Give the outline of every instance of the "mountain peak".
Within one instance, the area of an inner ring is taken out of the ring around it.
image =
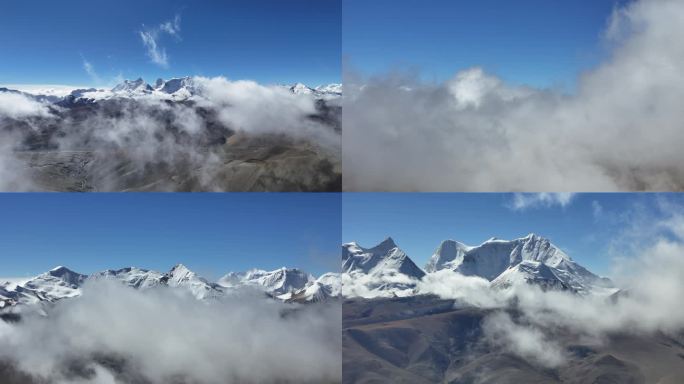
[[[458,241],[452,239],[449,239],[442,241],[439,246],[438,249],[449,249],[453,248],[466,247],[465,244],[462,243]]]
[[[178,264],[177,264],[169,271],[173,274],[186,273],[191,272],[184,264],[180,263]]]
[[[111,92],[130,92],[139,90],[146,91],[151,91],[152,87],[146,83],[141,77],[140,77],[135,80],[125,80],[121,83],[112,88]]]
[[[389,237],[385,238],[379,245],[375,247],[390,247],[392,248],[397,246],[393,238],[388,236]]]
[[[454,240],[450,239],[441,242],[439,246],[435,251],[426,265],[425,270],[429,272],[434,272],[440,269],[449,268],[449,269],[453,268],[453,264],[461,262],[464,255],[470,247],[469,247],[464,244]]]
[[[81,275],[63,266],[57,266],[49,271],[47,274],[48,274],[55,277],[62,277],[66,275]]]

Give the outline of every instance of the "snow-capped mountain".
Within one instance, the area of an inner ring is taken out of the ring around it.
[[[303,289],[314,283],[315,278],[307,273],[295,268],[286,268],[285,267],[272,271],[268,271],[256,269],[245,272],[238,273],[232,272],[227,274],[219,280],[219,284],[225,287],[248,286],[257,287],[275,295],[280,295]]]
[[[317,98],[322,99],[328,99],[340,97],[342,96],[342,84],[334,84],[322,85],[315,88],[312,88],[301,83],[297,83],[291,86],[287,86],[292,93],[297,94],[301,94],[312,95]]]
[[[357,271],[367,274],[372,274],[382,272],[396,271],[409,277],[418,279],[422,278],[425,274],[395,243],[391,237],[389,237],[376,246],[371,248],[364,248],[354,242],[342,245],[342,271],[346,273]]]
[[[343,85],[341,84],[337,84],[333,83],[335,84],[322,85],[315,88],[315,92],[316,91],[322,94],[327,94],[331,95],[342,96],[343,90]]]
[[[189,290],[194,296],[200,300],[222,296],[224,292],[221,286],[215,283],[210,282],[190,270],[182,264],[178,264],[172,268],[170,272],[166,275],[167,279],[166,284],[171,287],[177,287]]]
[[[168,275],[157,272],[132,267],[116,270],[108,270],[95,273],[88,278],[93,279],[112,279],[120,281],[126,285],[138,289],[146,289],[155,287],[166,284],[168,280]]]
[[[348,296],[359,295],[368,297],[383,296],[404,296],[413,294],[417,283],[425,274],[394,242],[390,237],[373,248],[365,248],[354,242],[342,245],[343,294]]]
[[[149,85],[144,79],[126,80],[110,89],[98,88],[76,88],[66,93],[64,86],[54,90],[46,86],[42,87],[24,87],[26,91],[20,91],[3,87],[0,92],[19,93],[37,101],[48,103],[55,103],[61,106],[67,106],[75,104],[92,103],[102,100],[117,98],[154,98],[164,100],[181,101],[202,96],[202,89],[196,82],[194,77],[180,77],[167,80],[157,79],[154,85]],[[296,95],[310,95],[316,99],[331,100],[342,96],[342,84],[333,84],[323,85],[313,88],[300,83],[284,86]]]
[[[74,272],[63,266],[59,266],[26,282],[21,286],[25,289],[36,293],[36,295],[50,301],[55,301],[63,298],[76,296],[80,294],[80,287],[86,280],[87,276]]]
[[[117,85],[110,90],[113,92],[126,92],[130,93],[139,92],[152,92],[154,89],[141,78],[134,80],[124,80],[124,82]]]
[[[115,270],[107,270],[87,275],[80,274],[60,266],[38,276],[16,283],[0,282],[0,308],[23,304],[36,304],[44,302],[52,302],[81,295],[83,285],[89,281],[105,279],[109,279],[120,282],[130,287],[143,290],[158,287],[170,287],[186,290],[199,300],[215,299],[230,293],[232,290],[244,287],[258,288],[271,296],[286,301],[311,302],[323,301],[340,295],[339,274],[325,274],[318,279],[298,269],[284,268],[273,271],[254,270],[244,273],[229,273],[217,283],[210,282],[180,263],[165,273],[132,267]]]
[[[609,279],[597,276],[572,260],[569,256],[547,239],[534,234],[512,240],[503,240],[492,238],[477,246],[470,246],[454,240],[443,241],[435,251],[423,271],[389,238],[373,248],[364,248],[353,242],[342,245],[343,295],[371,297],[382,296],[405,296],[417,293],[415,288],[426,273],[433,273],[443,270],[448,270],[467,276],[477,276],[490,281],[490,287],[504,289],[520,283],[534,284],[545,289],[567,290],[578,293],[588,293],[613,286]]]
[[[472,248],[453,240],[445,240],[440,245],[430,259],[425,268],[425,272],[435,272],[441,269],[454,269],[457,265],[454,264],[461,262],[467,251]]]
[[[186,77],[182,78],[173,78],[166,81],[160,78],[156,80],[155,90],[167,94],[175,94],[179,95],[183,93],[188,96],[188,97],[197,93],[197,86],[194,81],[192,77]]]
[[[0,306],[3,307],[18,304],[34,304],[40,302],[53,302],[65,298],[74,297],[81,294],[80,288],[87,278],[87,276],[76,273],[62,266],[59,266],[54,269],[18,284],[8,284],[0,285]]]
[[[518,281],[525,281],[543,286],[556,287],[581,292],[591,290],[592,286],[606,286],[610,282],[592,273],[585,268],[575,262],[564,252],[545,238],[534,234],[530,234],[524,237],[512,240],[490,239],[478,246],[468,246],[452,240],[444,241],[435,252],[426,266],[427,272],[433,272],[444,269],[448,269],[465,275],[482,277],[493,282],[492,286],[501,287],[507,287]]]
[[[341,283],[340,274],[336,273],[326,273],[305,287],[291,292],[279,297],[287,302],[322,302],[341,296]]]

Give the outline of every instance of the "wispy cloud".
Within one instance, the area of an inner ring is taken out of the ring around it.
[[[181,19],[179,14],[176,14],[173,21],[167,21],[161,24],[159,27],[160,30],[165,32],[173,36],[178,36],[179,38],[180,28],[180,23]]]
[[[592,200],[592,214],[595,220],[597,220],[601,218],[603,214],[603,207],[598,201],[594,200],[593,202]]]
[[[138,32],[144,45],[147,50],[147,54],[152,62],[164,68],[169,68],[169,58],[164,47],[160,46],[159,42],[165,34],[180,39],[180,25],[181,19],[180,14],[176,14],[173,20],[166,21],[153,28],[146,28],[144,25],[142,30]]]
[[[565,207],[571,203],[575,196],[575,193],[516,193],[508,206],[511,210],[520,211],[532,208],[547,208],[555,206]]]
[[[101,79],[97,73],[93,65],[89,61],[84,58],[82,58],[82,62],[83,68],[95,84],[99,84],[101,83]]]

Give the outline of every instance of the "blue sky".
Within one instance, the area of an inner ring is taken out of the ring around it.
[[[578,73],[597,63],[605,52],[606,47],[601,36],[615,4],[621,4],[626,0],[525,0],[513,1],[491,0],[433,0],[427,3],[420,0],[345,0],[343,10],[343,53],[347,64],[353,69],[366,74],[376,74],[399,69],[417,69],[425,81],[441,81],[450,78],[459,70],[474,66],[480,66],[512,83],[546,87],[571,88]]]
[[[275,269],[283,266],[298,267],[316,275],[339,268],[341,233],[341,202],[339,194],[240,193],[212,194],[158,193],[92,194],[0,194],[0,277],[19,277],[36,275],[61,264],[81,273],[131,266],[166,271],[179,261],[208,278],[217,278],[230,271],[239,271],[251,268]]]
[[[23,0],[3,2],[0,8],[3,18],[0,24],[0,84],[63,84],[86,85],[109,84],[119,75],[125,78],[144,77],[149,83],[160,77],[195,75],[213,76],[222,75],[232,79],[250,79],[265,83],[284,83],[303,82],[313,85],[340,81],[341,53],[341,0],[209,0],[199,1],[135,0],[103,1],[81,0],[59,1]],[[154,63],[148,55],[140,31],[153,33],[159,54],[165,49],[168,66]],[[84,60],[91,64],[99,81],[85,71]],[[171,22],[172,30],[159,28],[165,22]],[[179,23],[174,25],[175,16],[179,15]]]
[[[442,240],[453,239],[469,245],[478,245],[492,237],[510,239],[522,237],[532,232],[548,238],[578,262],[596,273],[609,275],[614,255],[611,251],[612,241],[624,238],[633,225],[642,225],[637,229],[647,235],[654,229],[653,221],[666,217],[667,213],[662,211],[662,204],[665,200],[684,208],[684,196],[673,194],[577,194],[564,206],[557,204],[539,204],[522,209],[512,209],[515,195],[491,193],[346,193],[343,197],[343,242],[355,241],[365,247],[372,247],[389,235],[418,265],[423,266]]]

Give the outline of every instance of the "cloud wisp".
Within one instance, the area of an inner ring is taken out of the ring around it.
[[[346,191],[589,191],[684,190],[684,154],[679,145],[684,139],[681,127],[684,115],[678,101],[684,97],[684,76],[680,66],[684,59],[684,49],[673,43],[683,34],[684,2],[673,0],[638,0],[616,9],[605,33],[612,51],[605,61],[579,78],[575,94],[569,95],[553,90],[512,85],[478,67],[463,70],[443,84],[424,83],[416,76],[399,73],[368,78],[351,70],[345,72],[344,149],[343,160]]]
[[[143,30],[139,31],[139,35],[147,51],[147,54],[151,61],[163,68],[169,68],[169,58],[164,47],[159,44],[164,35],[168,35],[180,39],[181,21],[180,14],[176,14],[173,20],[166,21],[152,28],[147,28],[143,25]]]
[[[569,205],[575,196],[575,193],[515,193],[509,206],[512,210],[519,211],[523,211],[528,209],[541,208],[547,208],[555,206],[565,207]]]
[[[82,58],[82,62],[83,68],[88,75],[95,84],[100,84],[102,81],[91,62],[90,62],[84,58]]]

